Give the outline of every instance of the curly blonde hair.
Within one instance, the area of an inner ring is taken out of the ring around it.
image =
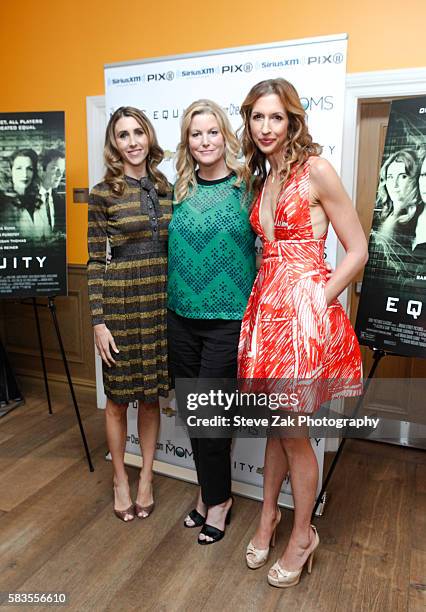
[[[254,104],[260,97],[273,94],[278,96],[284,108],[288,118],[288,125],[287,138],[283,147],[282,167],[280,169],[280,181],[282,185],[287,180],[293,167],[300,167],[311,156],[321,155],[322,147],[313,141],[306,124],[306,115],[298,94],[294,86],[283,78],[277,78],[262,81],[253,86],[243,102],[240,110],[243,120],[243,124],[240,135],[243,153],[245,157],[244,177],[247,182],[254,174],[252,186],[254,196],[258,195],[262,185],[267,178],[266,163],[266,156],[258,149],[251,134],[250,121]]]
[[[227,167],[236,174],[236,178],[235,187],[240,186],[243,180],[243,166],[237,159],[240,152],[240,144],[232,129],[231,125],[226,113],[218,104],[211,100],[205,99],[201,99],[194,102],[186,109],[182,118],[181,127],[181,138],[177,148],[176,164],[177,178],[174,189],[174,199],[175,203],[180,203],[189,195],[193,195],[197,189],[196,173],[196,163],[190,152],[189,145],[189,136],[191,121],[196,115],[205,114],[210,114],[214,116],[217,121],[220,131],[224,139],[225,147],[225,151],[224,160]]]
[[[114,195],[120,196],[124,193],[126,186],[124,175],[124,164],[116,145],[115,132],[115,127],[118,121],[124,117],[133,117],[142,128],[148,139],[149,154],[146,160],[147,175],[151,180],[159,194],[165,194],[169,189],[169,184],[167,178],[157,167],[163,159],[164,155],[163,149],[159,146],[154,128],[149,120],[141,110],[128,106],[117,108],[109,120],[106,130],[104,149],[104,158],[106,169],[104,180],[110,187]]]

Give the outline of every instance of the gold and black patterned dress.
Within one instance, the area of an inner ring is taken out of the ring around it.
[[[152,182],[147,177],[137,180],[126,176],[126,189],[123,196],[114,196],[106,183],[100,183],[92,189],[89,200],[88,244],[89,255],[88,266],[89,297],[93,324],[105,323],[111,332],[120,352],[113,355],[117,365],[109,367],[103,364],[104,389],[107,397],[120,404],[132,401],[155,402],[159,396],[167,396],[169,387],[168,380],[166,318],[167,256],[168,225],[171,218],[172,188],[167,194],[158,196]],[[107,263],[106,252],[107,238],[111,247],[111,261]]]

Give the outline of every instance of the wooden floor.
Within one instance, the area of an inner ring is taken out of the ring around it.
[[[155,479],[156,510],[148,520],[124,524],[112,515],[110,463],[104,460],[105,444],[102,413],[96,410],[93,394],[79,395],[80,406],[96,469],[94,473],[88,472],[68,392],[57,385],[54,389],[54,416],[48,416],[45,399],[39,387],[26,392],[26,404],[0,420],[0,592],[27,591],[52,591],[69,593],[69,610],[114,611],[259,611],[263,610],[312,611],[420,612],[426,608],[426,452],[369,442],[349,441],[328,492],[329,497],[324,516],[316,520],[321,542],[311,576],[304,574],[298,587],[285,590],[272,588],[266,584],[266,573],[289,536],[292,513],[286,510],[279,531],[277,546],[266,566],[256,571],[247,570],[244,560],[244,550],[257,522],[260,506],[258,502],[236,497],[233,520],[223,541],[212,546],[202,547],[196,544],[197,530],[182,529],[182,517],[191,506],[197,489],[193,485],[157,475]],[[129,467],[133,493],[138,472]],[[30,610],[48,609],[40,607],[21,607]]]

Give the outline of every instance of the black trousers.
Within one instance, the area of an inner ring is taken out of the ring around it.
[[[168,315],[168,343],[170,372],[173,378],[237,378],[237,362],[238,344],[241,324],[240,320],[204,319],[194,319],[183,317],[169,310]],[[208,506],[221,504],[231,496],[231,438],[191,438],[192,449],[203,502]]]

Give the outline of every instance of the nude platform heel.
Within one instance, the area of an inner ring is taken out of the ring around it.
[[[270,585],[280,588],[285,588],[294,586],[299,583],[304,566],[307,565],[308,574],[311,574],[314,555],[314,553],[319,544],[319,537],[315,526],[311,525],[315,535],[315,544],[305,563],[300,569],[292,571],[286,570],[279,565],[278,561],[270,568],[267,579]],[[277,575],[271,575],[270,571],[275,571]]]
[[[269,555],[270,547],[275,547],[276,535],[276,530],[281,520],[281,512],[278,507],[278,514],[275,523],[274,529],[272,533],[270,541],[270,545],[265,549],[259,549],[255,547],[252,541],[250,541],[247,547],[246,552],[246,560],[247,566],[251,569],[257,569],[263,566],[267,561]]]

